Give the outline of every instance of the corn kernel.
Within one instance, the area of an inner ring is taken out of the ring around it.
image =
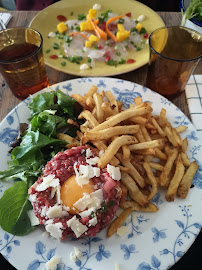
[[[80,25],[80,31],[87,31],[94,30],[94,29],[90,21],[88,20],[85,22],[81,22]]]
[[[94,9],[90,9],[88,13],[88,18],[94,18],[96,16],[97,12],[98,11]]]
[[[140,23],[139,22],[136,26],[137,31],[140,32],[141,28],[142,30],[143,25]]]
[[[100,38],[94,35],[92,35],[89,37],[89,41],[96,42],[97,42],[101,39]]]
[[[117,27],[118,31],[125,31],[124,26],[122,24],[118,24]]]
[[[85,40],[85,47],[90,48],[92,45],[92,41],[87,40],[86,42]]]
[[[58,24],[57,27],[58,32],[62,34],[63,33],[67,31],[68,30],[68,26],[63,22],[62,22]]]
[[[116,35],[118,42],[121,42],[129,37],[130,33],[130,31],[118,31]]]

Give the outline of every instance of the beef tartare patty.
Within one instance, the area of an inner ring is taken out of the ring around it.
[[[33,206],[34,212],[40,223],[44,225],[46,230],[53,237],[59,240],[64,240],[68,236],[79,238],[86,235],[90,236],[94,236],[104,228],[111,223],[119,204],[121,194],[121,190],[119,186],[119,181],[121,177],[119,168],[108,164],[106,168],[102,169],[97,167],[99,159],[96,152],[85,146],[74,147],[58,154],[46,164],[42,174],[29,190],[30,197],[29,198]]]

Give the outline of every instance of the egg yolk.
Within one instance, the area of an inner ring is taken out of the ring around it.
[[[83,193],[87,193],[89,194],[93,192],[94,192],[94,185],[92,179],[89,179],[89,183],[87,185],[79,186],[76,180],[76,175],[73,175],[65,181],[62,186],[61,189],[60,193],[62,202],[63,202],[63,205],[67,206],[70,208],[69,213],[74,214],[80,212],[75,206],[74,208],[74,203],[76,203],[79,199],[83,197]]]

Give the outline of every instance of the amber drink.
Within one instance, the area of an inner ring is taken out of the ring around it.
[[[150,52],[150,58],[147,77],[146,86],[151,89],[169,98],[173,98],[179,95],[184,90],[188,80],[201,58],[202,54],[202,36],[197,32],[188,28],[177,26],[170,27],[166,27],[160,28],[156,30],[151,34],[149,38]]]
[[[48,86],[48,78],[47,78],[42,50],[43,40],[39,32],[35,30],[28,28],[11,28],[0,31],[0,71],[10,88],[13,94],[20,99],[24,99],[30,95]]]

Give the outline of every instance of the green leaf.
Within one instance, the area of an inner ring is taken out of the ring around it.
[[[25,235],[29,233],[35,228],[31,226],[31,225],[27,212],[32,209],[31,203],[29,202],[28,197],[29,197],[28,192],[28,184],[23,181],[19,182],[16,182],[13,186],[6,190],[0,200],[0,225],[2,229],[12,234],[22,236],[20,235]]]
[[[69,114],[70,116],[74,116],[74,106],[75,100],[74,100],[69,96],[60,91],[57,91],[57,96],[58,100],[57,102],[60,107],[64,112]]]

